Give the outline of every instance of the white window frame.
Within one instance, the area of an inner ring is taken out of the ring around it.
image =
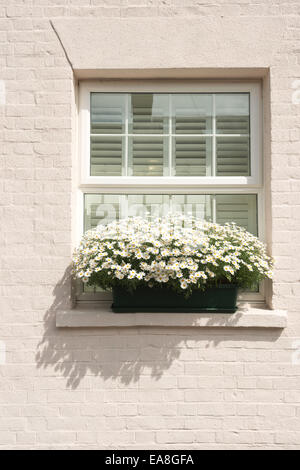
[[[79,139],[78,146],[79,166],[76,219],[76,235],[74,241],[77,246],[84,231],[83,219],[84,209],[84,194],[88,193],[115,194],[220,194],[257,194],[258,224],[258,235],[261,240],[265,241],[264,211],[263,162],[263,104],[261,83],[257,81],[242,82],[238,81],[225,81],[175,80],[111,80],[109,81],[80,81],[79,86],[79,111],[78,115]],[[90,176],[90,96],[91,92],[114,93],[221,93],[236,93],[240,92],[249,93],[250,97],[250,160],[251,176],[232,176],[228,177],[212,176],[187,177],[167,176],[154,177],[104,176]],[[238,299],[245,301],[260,302],[264,301],[265,293],[264,283],[261,283],[258,294],[248,292],[240,295]],[[111,294],[91,294],[79,292],[76,300],[98,301],[107,299]]]

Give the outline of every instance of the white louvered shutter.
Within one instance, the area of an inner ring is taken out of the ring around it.
[[[234,222],[238,225],[243,227],[255,235],[257,235],[257,198],[255,194],[223,195],[216,195],[216,223],[224,224],[227,222]]]
[[[124,157],[124,138],[120,135],[115,135],[125,133],[125,119],[126,99],[125,95],[121,94],[91,93],[91,135],[90,140],[91,176],[121,176],[122,172]]]
[[[115,136],[91,136],[90,146],[91,152],[91,176],[122,176],[123,161],[124,139],[122,136]]]
[[[163,135],[168,133],[168,109],[169,100],[168,95],[147,93],[148,94],[131,94],[129,102],[129,119],[128,158],[128,174],[131,176],[163,176],[167,174],[168,168],[168,138]]]
[[[216,130],[216,176],[248,176],[250,173],[250,139],[249,116],[249,94],[216,94],[215,98]]]
[[[128,169],[129,175],[136,176],[164,176],[168,168],[168,139],[162,136],[156,137],[151,136],[147,137],[136,136],[128,138]]]
[[[211,138],[207,137],[207,138],[199,136],[189,137],[191,136],[181,137],[182,136],[173,138],[173,158],[176,176],[205,176],[210,175],[211,167]]]
[[[173,173],[177,176],[203,176],[210,175],[211,167],[211,138],[206,138],[201,136],[212,132],[212,96],[209,94],[174,94],[171,98],[172,128],[172,132],[175,136],[172,141],[173,151]]]

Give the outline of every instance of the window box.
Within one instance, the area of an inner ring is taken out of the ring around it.
[[[194,290],[191,295],[187,298],[183,295],[166,288],[138,288],[133,292],[120,288],[113,288],[113,301],[112,308],[113,312],[118,313],[151,312],[177,312],[196,313],[200,312],[233,313],[237,310],[236,304],[238,288],[235,285],[227,284],[216,287],[209,288],[204,291],[200,290]]]

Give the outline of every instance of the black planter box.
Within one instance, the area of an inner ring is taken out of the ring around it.
[[[137,288],[135,291],[131,292],[121,288],[113,288],[113,299],[112,310],[116,313],[156,312],[167,312],[174,313],[179,312],[194,313],[198,312],[233,313],[237,310],[236,304],[238,288],[234,285],[227,284],[209,288],[204,291],[199,290],[195,291],[187,298],[183,295],[166,288],[147,288],[149,287]]]

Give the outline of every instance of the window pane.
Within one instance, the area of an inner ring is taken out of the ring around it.
[[[130,94],[129,133],[142,134],[164,134],[169,132],[169,99],[168,95],[147,93],[145,94]]]
[[[84,226],[85,231],[95,227],[99,224],[106,224],[114,220],[128,216],[138,216],[155,218],[167,214],[170,210],[187,215],[191,214],[197,218],[209,221],[215,220],[222,224],[233,221],[239,225],[244,227],[257,236],[257,200],[256,195],[205,195],[201,194],[191,195],[135,195],[120,195],[86,194],[84,198],[85,209]],[[102,288],[88,286],[84,284],[83,289],[85,293],[103,292]],[[253,292],[259,289],[254,287]]]
[[[116,134],[125,133],[125,110],[126,96],[125,94],[109,93],[91,93],[91,134]]]
[[[190,214],[200,219],[204,219],[210,221],[212,220],[212,196],[208,195],[128,195],[128,216],[137,216],[148,217],[152,219],[166,215],[171,211],[181,213],[188,216]]]
[[[212,151],[211,138],[200,137],[196,136],[192,137],[173,137],[173,164],[174,168],[173,173],[177,176],[211,176],[211,161],[212,157],[211,152]]]
[[[181,213],[185,215],[191,215],[200,219],[211,221],[213,220],[212,211],[212,205],[213,195],[172,195],[171,198],[172,207],[172,211]]]
[[[249,134],[249,119],[250,115],[249,108],[249,93],[239,94],[215,94],[216,112],[216,130],[217,134]]]
[[[217,170],[217,176],[246,176],[250,174],[250,160],[249,137],[237,137],[225,136],[216,138],[216,148]]]
[[[183,94],[125,93],[91,93],[91,122],[90,153],[91,159],[90,172],[91,176],[216,176],[224,177],[239,176],[247,176],[251,175],[250,160],[250,116],[249,93],[187,93]],[[208,138],[205,134],[212,134]]]
[[[128,216],[135,216],[156,218],[168,213],[170,209],[170,195],[139,195],[135,194],[133,195],[128,195]]]
[[[128,172],[129,176],[166,176],[168,173],[168,138],[164,137],[154,137],[151,136],[147,137],[129,137],[128,144]]]
[[[119,176],[123,175],[125,171],[124,164],[124,153],[125,147],[124,142],[124,138],[120,136],[113,136],[91,136],[90,143],[91,166],[91,170],[90,172],[91,176]]]
[[[122,199],[125,197],[120,195],[100,194],[85,194],[84,201],[85,208],[84,209],[84,231],[89,230],[97,227],[97,225],[101,224],[105,225],[111,222],[120,218],[121,216]]]
[[[223,195],[216,195],[216,222],[222,224],[233,221],[238,225],[246,228],[250,232],[256,235],[258,234],[257,217],[257,195]]]
[[[212,132],[212,94],[173,94],[171,103],[172,113],[172,132],[178,134],[203,134]]]
[[[185,215],[191,214],[200,219],[204,219],[208,221],[215,221],[221,224],[232,221],[245,228],[256,236],[258,232],[257,221],[257,197],[253,194],[236,194],[232,195],[224,194],[213,195],[197,194],[191,195],[187,194],[183,195],[175,194],[171,195],[153,194],[108,195],[98,194],[85,194],[85,230],[96,227],[99,224],[106,224],[114,220],[128,216],[138,216],[154,218],[164,215],[170,211],[175,212],[179,212]]]

